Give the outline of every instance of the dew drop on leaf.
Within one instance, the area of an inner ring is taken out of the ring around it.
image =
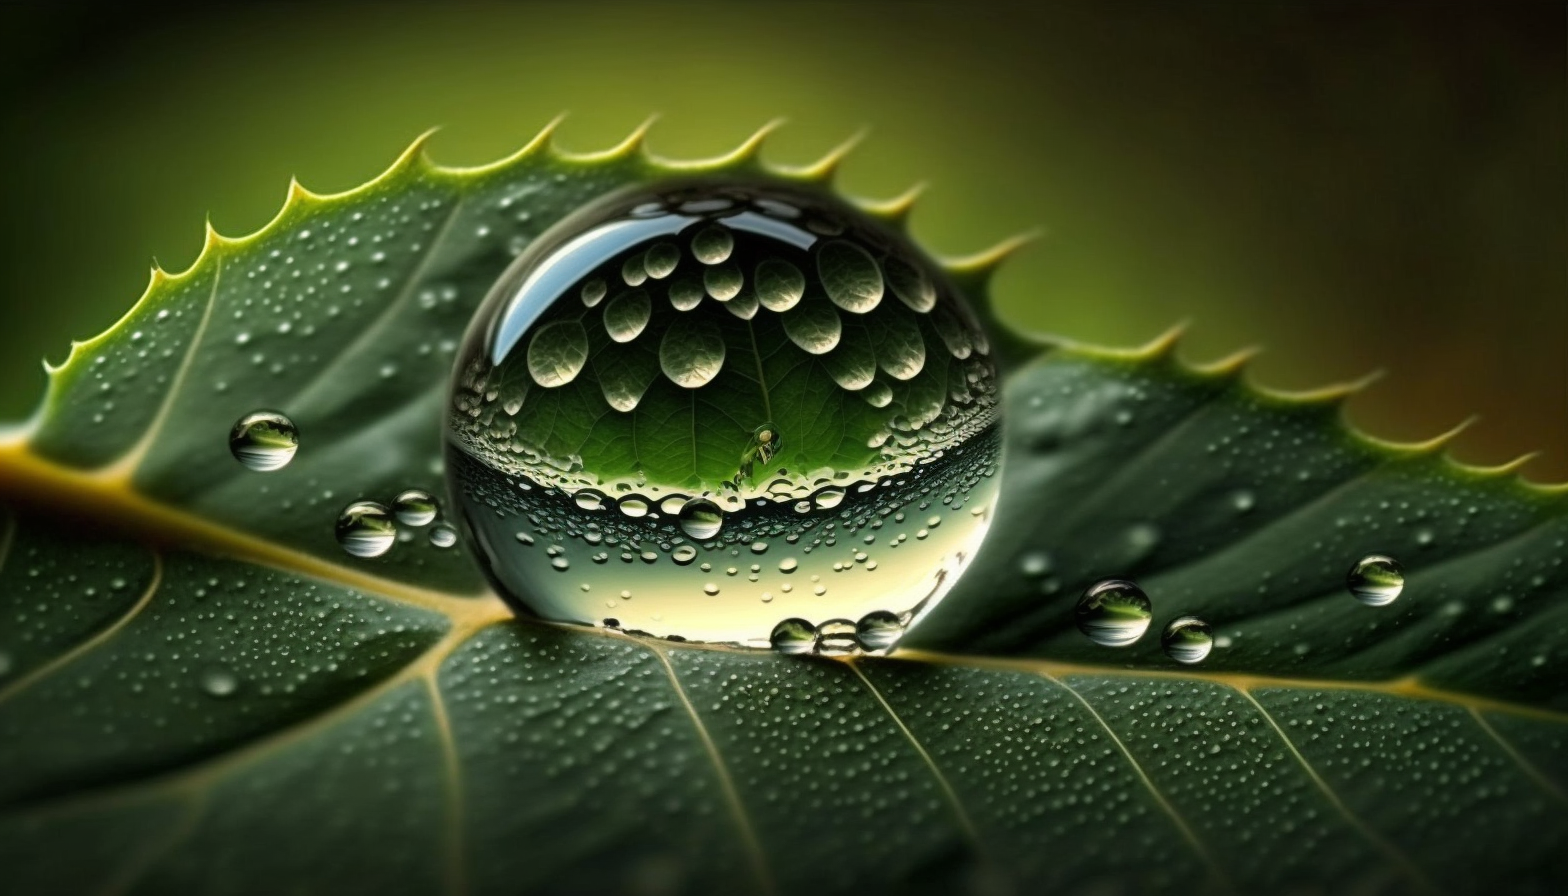
[[[296,454],[299,443],[298,429],[290,418],[277,411],[259,410],[244,415],[234,424],[229,437],[229,448],[234,457],[248,469],[259,472],[271,472],[286,466]]]
[[[1168,624],[1161,637],[1161,644],[1164,651],[1171,659],[1184,664],[1196,664],[1206,659],[1214,645],[1214,639],[1211,626],[1203,620],[1194,616],[1182,616]]]
[[[407,489],[396,496],[391,507],[393,513],[399,523],[414,527],[422,527],[434,521],[438,512],[437,500],[429,493],[420,489]]]
[[[378,503],[369,501],[359,501],[346,506],[337,520],[335,532],[337,541],[347,553],[357,557],[366,558],[378,557],[386,553],[394,543],[397,533],[394,517],[386,507]]]
[[[1085,592],[1076,605],[1075,616],[1078,629],[1097,644],[1109,647],[1127,647],[1137,642],[1149,627],[1152,616],[1152,604],[1141,588],[1133,582],[1120,579],[1107,579],[1096,583]]]
[[[1399,563],[1389,556],[1378,554],[1370,554],[1357,561],[1347,573],[1347,587],[1358,600],[1369,606],[1384,606],[1394,601],[1401,594],[1404,584],[1403,570]]]
[[[428,534],[430,544],[438,548],[448,548],[454,545],[458,539],[457,529],[449,523],[441,522],[432,527]]]
[[[556,621],[600,626],[606,599],[635,585],[637,599],[614,607],[620,627],[659,637],[805,652],[884,653],[950,591],[985,534],[997,496],[1000,455],[999,378],[977,319],[944,271],[894,229],[817,187],[743,177],[713,177],[635,187],[588,204],[528,244],[491,288],[457,354],[446,417],[446,467],[456,524],[499,593],[516,611]],[[796,618],[805,599],[828,631]],[[544,552],[515,538],[525,530],[551,548]]]
[[[773,649],[785,654],[808,654],[815,651],[817,638],[816,629],[809,621],[798,618],[787,618],[777,623],[771,632],[770,643]]]

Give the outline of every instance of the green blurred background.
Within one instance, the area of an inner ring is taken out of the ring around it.
[[[1568,97],[1564,3],[1314,3],[823,4],[547,3],[410,5],[323,2],[254,8],[168,5],[111,11],[70,3],[4,7],[0,59],[6,91],[0,189],[7,205],[0,279],[0,417],[25,416],[44,385],[39,359],[62,360],[69,342],[108,327],[142,290],[150,258],[178,271],[199,251],[203,216],[234,236],[261,226],[276,212],[291,174],[316,191],[344,190],[378,173],[422,129],[443,125],[430,150],[441,163],[479,164],[514,150],[563,109],[562,144],[581,151],[610,146],[651,112],[663,113],[649,143],[661,155],[720,153],[775,115],[791,119],[765,152],[775,162],[807,162],[864,124],[873,134],[844,167],[841,184],[853,194],[884,198],[924,179],[932,185],[914,218],[914,232],[938,253],[966,253],[1036,225],[1048,236],[1007,266],[997,284],[1004,315],[1022,325],[1109,344],[1135,344],[1189,318],[1185,356],[1201,361],[1261,343],[1253,375],[1268,386],[1305,388],[1386,368],[1387,377],[1351,403],[1351,418],[1379,437],[1426,438],[1478,412],[1485,420],[1459,439],[1459,456],[1493,464],[1539,447],[1547,452],[1526,469],[1535,480],[1568,480]]]

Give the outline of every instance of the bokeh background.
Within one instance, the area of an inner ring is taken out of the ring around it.
[[[291,174],[316,191],[345,190],[380,172],[419,131],[441,124],[430,151],[441,163],[480,164],[515,150],[558,112],[569,112],[559,140],[577,151],[608,147],[654,111],[653,150],[669,156],[715,155],[777,115],[791,120],[765,151],[774,162],[805,163],[866,124],[872,136],[844,166],[840,184],[853,194],[882,198],[929,181],[912,227],[938,253],[963,254],[1037,225],[1047,236],[1007,266],[997,283],[1003,314],[1020,325],[1107,344],[1139,344],[1181,320],[1192,321],[1183,354],[1197,361],[1262,344],[1253,377],[1277,388],[1306,388],[1386,369],[1387,376],[1349,405],[1354,421],[1382,438],[1423,439],[1479,413],[1455,450],[1470,462],[1497,463],[1543,448],[1526,473],[1543,482],[1568,480],[1568,7],[1562,3],[1118,2],[1042,4],[578,2],[414,5],[318,1],[302,6],[11,4],[0,10],[0,73],[5,85],[0,163],[0,339],[0,418],[25,417],[44,387],[40,359],[63,360],[69,343],[108,327],[141,292],[151,258],[176,271],[196,257],[205,215],[231,236],[257,229],[276,212]]]

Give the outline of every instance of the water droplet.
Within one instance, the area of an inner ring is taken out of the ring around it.
[[[767,258],[758,263],[754,276],[755,291],[761,305],[771,311],[778,312],[788,311],[797,305],[805,293],[806,283],[804,274],[791,263],[775,258]]]
[[[397,495],[393,502],[391,509],[399,523],[414,527],[420,527],[430,523],[437,517],[438,507],[436,499],[428,492],[418,489],[408,489]]]
[[[1075,617],[1079,629],[1097,644],[1109,647],[1124,647],[1132,645],[1146,632],[1152,617],[1152,604],[1140,587],[1131,581],[1107,578],[1089,588],[1076,604]]]
[[[817,643],[816,652],[821,655],[832,656],[848,656],[858,654],[861,646],[857,634],[857,624],[849,619],[832,619],[817,625]]]
[[[457,529],[449,523],[441,522],[433,526],[428,533],[430,544],[438,548],[448,548],[456,544],[458,537]]]
[[[359,501],[346,506],[337,520],[335,531],[337,540],[346,552],[356,557],[367,558],[379,557],[387,552],[395,541],[397,532],[393,516],[385,506],[372,501]]]
[[[629,343],[642,333],[648,324],[651,317],[652,305],[651,300],[645,290],[635,289],[620,294],[605,305],[603,316],[605,330],[612,340],[619,343]]]
[[[702,498],[695,498],[685,502],[680,509],[678,518],[681,529],[690,537],[699,541],[707,541],[719,534],[724,521],[723,511],[712,501]]]
[[[717,265],[728,260],[734,248],[734,238],[730,231],[720,224],[711,224],[700,229],[693,235],[691,244],[693,256],[704,265]]]
[[[235,675],[227,669],[220,667],[210,667],[203,671],[200,677],[200,687],[209,696],[221,698],[233,695],[238,688],[239,682]]]
[[[779,622],[772,630],[769,641],[773,649],[781,653],[793,655],[809,654],[815,651],[817,640],[816,628],[808,621],[800,618],[789,618]]]
[[[1356,562],[1347,574],[1347,585],[1351,593],[1363,603],[1369,606],[1384,606],[1394,601],[1401,594],[1404,584],[1403,568],[1393,558],[1379,554],[1370,554]]]
[[[245,415],[234,424],[229,437],[229,447],[234,457],[248,469],[260,472],[275,471],[287,465],[297,453],[299,438],[298,430],[288,417],[276,411],[258,410]]]
[[[817,266],[826,292],[832,302],[847,311],[858,314],[866,314],[878,305],[883,295],[883,278],[876,262],[866,250],[857,244],[843,240],[830,240],[820,245],[817,255]]]
[[[465,520],[464,541],[505,600],[520,612],[556,621],[600,626],[610,600],[637,570],[637,599],[612,608],[619,628],[657,636],[764,648],[783,613],[768,604],[810,601],[812,619],[910,619],[943,598],[984,536],[999,486],[999,380],[977,323],[946,273],[894,228],[818,190],[733,176],[665,182],[606,196],[518,245],[515,259],[490,289],[455,356],[445,430],[451,518]],[[916,507],[924,527],[876,537],[889,507]],[[900,563],[876,563],[874,545],[899,544]],[[518,532],[543,541],[533,548],[515,538]]]
[[[1172,621],[1165,629],[1161,638],[1162,649],[1171,659],[1184,664],[1196,664],[1207,658],[1214,644],[1212,629],[1208,623],[1195,616],[1182,616]]]
[[[883,610],[870,613],[862,617],[857,624],[856,635],[859,642],[866,652],[878,654],[890,651],[903,635],[904,625],[896,614]]]

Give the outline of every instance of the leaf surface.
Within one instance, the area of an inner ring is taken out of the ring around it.
[[[480,299],[514,254],[558,218],[616,186],[699,170],[744,170],[825,185],[837,158],[794,173],[762,167],[754,140],[725,160],[684,167],[648,157],[634,140],[599,157],[566,157],[542,138],[513,158],[481,169],[441,169],[414,148],[376,182],[337,197],[295,191],[276,221],[244,240],[209,235],[204,255],[184,274],[156,274],[145,298],[112,330],[73,349],[34,420],[0,447],[0,496],[8,510],[0,569],[0,858],[10,893],[954,892],[1482,892],[1504,880],[1516,892],[1558,891],[1568,879],[1568,694],[1564,693],[1566,493],[1455,464],[1432,445],[1384,446],[1339,425],[1339,393],[1281,397],[1245,384],[1238,363],[1196,370],[1174,360],[1169,341],[1125,354],[1062,344],[1046,350],[1001,327],[990,310],[984,283],[999,254],[949,268],[989,325],[994,350],[1009,362],[1003,495],[993,533],[958,588],[894,658],[839,663],[659,642],[511,619],[463,554],[414,540],[368,562],[341,553],[332,526],[344,503],[441,485],[439,427],[454,347]],[[1154,598],[1157,625],[1189,612],[1211,620],[1222,645],[1201,667],[1181,667],[1160,655],[1155,632],[1121,653],[1092,646],[1072,629],[1071,606],[1086,585],[1112,575],[1136,577]],[[285,410],[301,427],[300,455],[278,473],[249,474],[227,454],[228,426],[258,407]],[[1369,552],[1391,553],[1407,566],[1406,594],[1388,608],[1365,608],[1344,591],[1345,569]],[[829,444],[838,411],[824,406],[792,431]],[[901,334],[890,327],[865,343],[894,358]],[[901,226],[904,205],[878,212]]]

